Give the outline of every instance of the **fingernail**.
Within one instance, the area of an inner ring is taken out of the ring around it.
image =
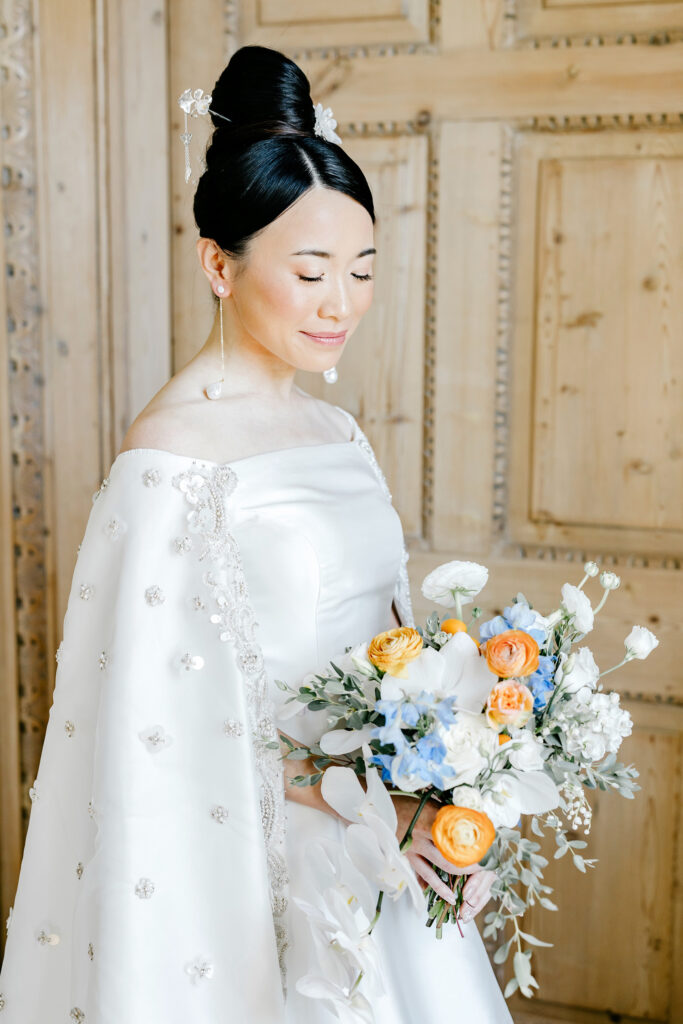
[[[460,916],[462,921],[466,923],[470,921],[472,917],[472,912],[469,907],[465,907],[462,911]]]

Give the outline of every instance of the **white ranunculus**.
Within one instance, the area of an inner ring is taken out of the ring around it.
[[[459,711],[456,722],[446,727],[439,725],[436,730],[446,746],[446,752],[444,763],[450,765],[457,773],[453,785],[472,785],[480,771],[486,768],[494,754],[499,750],[498,735],[488,725],[483,715]]]
[[[461,604],[469,603],[483,589],[488,579],[488,569],[484,566],[474,562],[466,561],[452,561],[439,566],[425,577],[422,584],[422,594],[429,600],[447,607],[455,606],[454,592],[459,594]]]
[[[659,643],[658,639],[650,630],[643,626],[635,625],[624,641],[627,657],[641,659],[645,659]]]
[[[559,656],[555,674],[555,684],[557,688],[561,686],[564,693],[575,693],[587,685],[592,690],[595,686],[599,677],[599,670],[591,650],[586,647],[582,647],[568,655],[563,651]]]
[[[428,647],[423,648],[419,655],[405,666],[406,678],[385,673],[381,683],[381,698],[388,700],[399,700],[405,697],[416,697],[424,690],[434,695],[437,700],[456,694],[458,708],[475,712],[481,711],[491,689],[499,679],[489,670],[486,659],[480,656],[478,644],[467,632],[454,633],[445,645],[438,651]]]
[[[544,746],[533,733],[525,729],[511,730],[511,740],[503,746],[509,760],[513,767],[520,771],[526,772],[539,770],[543,768],[544,760],[543,754]]]
[[[561,603],[568,615],[573,616],[576,629],[580,632],[585,634],[593,629],[594,621],[594,613],[590,602],[583,590],[566,582],[561,588],[562,598]]]

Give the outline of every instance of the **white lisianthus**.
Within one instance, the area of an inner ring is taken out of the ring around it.
[[[562,587],[562,599],[561,603],[568,615],[573,616],[576,629],[585,634],[593,629],[594,621],[594,613],[590,602],[584,591],[566,582]]]
[[[526,729],[511,730],[511,739],[502,748],[506,752],[511,765],[518,770],[525,772],[543,769],[544,759],[544,745],[533,733]]]
[[[453,789],[452,794],[453,804],[481,811],[488,816],[495,828],[503,827],[515,828],[522,814],[540,814],[557,807],[559,803],[559,794],[556,786],[544,771],[529,771],[519,775],[509,769],[495,774],[487,785],[486,791],[482,792],[470,786],[460,786]]]
[[[635,625],[627,637],[624,642],[626,650],[626,658],[629,660],[633,658],[641,659],[645,659],[659,643],[658,639],[650,630],[643,626]]]
[[[466,561],[452,561],[439,566],[425,577],[422,584],[422,593],[427,599],[449,608],[457,604],[455,594],[459,595],[461,604],[469,603],[483,589],[488,579],[488,569],[484,566],[474,562]]]
[[[479,772],[487,767],[492,757],[499,749],[498,735],[488,725],[483,715],[459,711],[455,723],[445,727],[441,725],[437,726],[437,732],[446,747],[444,762],[454,769],[457,774],[453,785],[473,785]]]
[[[560,653],[555,674],[555,681],[556,687],[562,687],[562,691],[569,694],[577,692],[587,685],[591,690],[595,688],[600,673],[591,650],[586,647],[582,647],[568,655],[564,652]]]

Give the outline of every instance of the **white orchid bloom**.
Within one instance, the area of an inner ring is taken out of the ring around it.
[[[320,739],[319,744],[323,752],[334,756],[353,752],[359,749],[372,738],[372,734],[377,727],[375,723],[369,723],[359,729],[334,729],[323,734]]]
[[[410,892],[416,911],[424,909],[424,896],[408,858],[401,852],[396,834],[382,820],[375,817],[367,819],[367,823],[362,825],[353,823],[347,826],[345,843],[346,849],[355,866],[392,900],[398,899],[406,891]]]
[[[394,900],[408,888],[418,909],[424,904],[422,892],[409,861],[401,851],[396,833],[398,822],[394,804],[381,779],[376,767],[367,763],[372,755],[369,745],[363,744],[363,753],[366,763],[366,775],[367,793],[362,787],[353,769],[332,765],[324,772],[321,787],[322,798],[339,814],[351,822],[345,832],[345,847],[356,868],[374,884]]]
[[[436,699],[442,699],[447,696],[457,695],[457,708],[479,713],[483,708],[490,691],[499,679],[489,669],[485,658],[481,656],[476,641],[468,634],[462,631],[453,634],[439,651],[426,646],[416,658],[406,664],[406,678],[398,677],[386,672],[381,681],[381,699],[399,700],[405,697],[416,697],[424,690],[433,694]]]
[[[323,837],[308,844],[305,854],[306,864],[314,890],[321,892],[334,885],[344,894],[352,910],[358,905],[369,921],[373,919],[376,907],[377,896],[366,877],[356,868],[346,853],[340,841]]]
[[[296,989],[303,995],[318,999],[327,999],[332,1002],[336,1013],[342,1024],[374,1024],[375,1018],[371,1005],[365,996],[357,990],[349,997],[344,989],[330,981],[326,977],[310,973],[299,978],[296,983]]]
[[[340,815],[350,821],[361,823],[368,818],[379,818],[395,833],[398,825],[396,812],[392,799],[385,787],[375,766],[367,763],[373,755],[370,747],[366,742],[362,748],[366,764],[366,778],[367,792],[363,788],[353,768],[331,766],[326,769],[321,780],[321,793],[325,801]]]

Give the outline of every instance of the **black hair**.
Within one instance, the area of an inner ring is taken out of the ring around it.
[[[206,168],[198,183],[194,199],[194,215],[200,236],[213,239],[225,253],[240,261],[246,257],[250,240],[314,185],[341,191],[362,205],[375,223],[373,197],[363,172],[341,146],[314,133],[315,115],[308,78],[298,65],[279,51],[251,44],[237,49],[214,85],[210,107],[214,130],[205,155]]]

